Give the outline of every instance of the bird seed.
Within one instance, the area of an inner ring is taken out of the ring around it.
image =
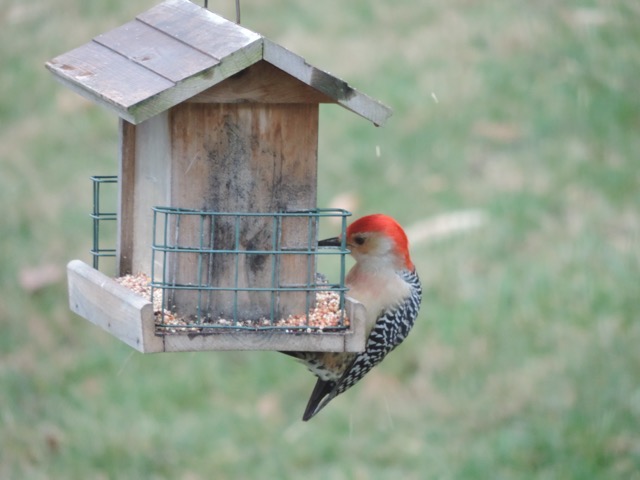
[[[349,326],[349,321],[344,311],[340,307],[340,296],[338,292],[330,290],[321,290],[316,292],[316,304],[307,314],[290,315],[285,318],[272,321],[268,318],[264,317],[257,320],[238,320],[219,318],[213,318],[208,314],[199,318],[195,318],[191,321],[182,317],[169,309],[163,307],[163,293],[161,288],[152,289],[150,277],[143,273],[133,275],[127,275],[115,278],[115,281],[145,299],[150,299],[153,291],[153,297],[152,301],[157,334],[177,334],[212,333],[222,327],[260,330],[276,327],[288,333],[299,333],[303,331],[309,333]]]

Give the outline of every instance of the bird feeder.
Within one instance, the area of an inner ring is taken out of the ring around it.
[[[116,261],[117,275],[144,274],[151,292],[144,298],[79,259],[68,264],[69,297],[71,310],[142,352],[218,350],[360,351],[365,347],[363,306],[345,296],[344,265],[345,248],[317,248],[318,225],[328,217],[338,217],[344,233],[348,212],[317,208],[317,151],[319,103],[336,103],[379,126],[391,113],[388,108],[266,38],[186,0],[167,0],[124,24],[45,64],[61,83],[120,116],[118,192]],[[308,322],[321,294],[338,293],[341,318],[332,328],[314,326]],[[341,277],[338,283],[324,283],[316,273],[318,255],[336,255],[341,264]],[[305,321],[287,325],[286,318],[301,318]],[[177,325],[166,318],[177,316],[184,320]]]

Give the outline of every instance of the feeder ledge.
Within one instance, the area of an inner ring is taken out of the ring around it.
[[[70,309],[75,313],[103,329],[133,348],[143,353],[225,350],[321,351],[328,352],[359,352],[365,349],[365,309],[362,304],[348,297],[345,298],[345,309],[350,322],[349,330],[341,332],[324,332],[316,334],[300,333],[289,333],[281,331],[236,331],[232,330],[204,335],[189,333],[157,336],[153,308],[151,303],[109,277],[79,260],[73,260],[67,265]]]

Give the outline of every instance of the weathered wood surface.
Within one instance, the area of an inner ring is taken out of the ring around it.
[[[303,83],[276,67],[264,61],[259,62],[236,74],[216,85],[189,99],[188,102],[201,103],[237,103],[246,102],[269,103],[335,103],[335,100]]]
[[[230,331],[223,333],[215,333],[207,335],[182,335],[172,334],[164,337],[165,347],[165,352],[206,351],[212,350],[225,351],[232,351],[236,350],[245,351],[259,350],[286,351],[344,351],[346,335],[334,333],[312,334],[305,333],[296,334],[273,331],[253,332]]]
[[[172,152],[168,111],[164,112],[138,125],[133,125],[125,121],[121,122],[120,202],[119,204],[117,257],[119,261],[119,275],[140,273],[151,274],[151,267],[153,231],[153,217],[152,206],[170,205],[170,178],[172,171]]]
[[[229,58],[235,55],[246,56],[248,51],[244,48],[260,41],[262,37],[258,34],[219,16],[187,0],[168,0],[137,16],[137,19],[146,23],[180,41],[219,60]],[[239,61],[246,65],[247,61]],[[248,60],[253,60],[249,56]]]
[[[173,108],[170,113],[171,149],[170,206],[180,208],[220,212],[267,213],[289,210],[307,210],[316,208],[318,104],[199,104],[187,103]],[[277,259],[267,254],[223,254],[205,255],[180,253],[171,257],[167,272],[176,283],[195,284],[204,279],[213,287],[266,288],[283,285],[301,285],[315,272],[315,264],[308,265],[307,255],[288,254]],[[307,219],[288,219],[281,237],[277,239],[272,216],[243,217],[238,220],[231,216],[217,218],[214,237],[204,236],[204,247],[244,251],[271,250],[281,242],[287,247],[307,248],[309,242]],[[208,294],[207,303],[212,306],[214,317],[233,318],[236,304],[240,319],[257,319],[271,314],[271,292],[238,292],[220,291]],[[306,293],[289,293],[279,295],[275,313],[281,317],[306,312]],[[182,246],[202,246],[200,216],[182,216],[179,233]],[[195,314],[179,308],[197,305],[195,292],[179,292],[174,300],[181,315]],[[172,228],[169,238],[176,238],[177,234]],[[204,231],[210,231],[211,227],[207,220]],[[274,274],[280,285],[272,285]],[[202,277],[196,277],[200,268]]]
[[[153,227],[153,206],[161,206],[219,212],[253,212],[268,213],[289,210],[310,210],[316,208],[318,104],[204,104],[184,103],[137,126],[121,121],[120,203],[117,254],[120,275],[142,272],[151,275]],[[190,285],[206,283],[213,287],[266,288],[304,285],[315,279],[315,261],[306,254],[267,255],[240,254],[236,275],[236,257],[228,254],[167,253],[167,271],[163,281]],[[272,299],[271,292],[214,292],[205,294],[204,299],[195,291],[177,293],[171,300],[185,316],[204,312],[231,319],[236,311],[243,320],[269,316],[273,308],[278,318],[305,312],[307,304],[314,305],[313,295],[303,292],[279,293]],[[277,237],[273,217],[243,217],[238,225],[239,235],[237,248],[241,250],[306,249],[317,233],[312,229],[310,238],[308,218],[284,218]],[[169,240],[183,246],[225,249],[236,249],[235,217],[222,217],[214,226],[208,217],[201,226],[201,216],[181,216],[179,233],[173,220],[169,225]],[[162,256],[157,254],[154,281],[163,280]],[[213,225],[216,235],[209,235]]]
[[[231,331],[223,333],[204,335],[181,335],[173,334],[164,336],[164,347],[166,352],[203,351],[215,350],[220,351],[242,350],[295,351],[346,352],[359,352],[364,350],[366,342],[365,335],[365,310],[363,305],[350,299],[346,299],[347,311],[352,325],[348,331],[339,333],[303,333],[295,334],[271,330],[258,332],[244,331]]]
[[[58,79],[74,90],[90,99],[114,109],[125,120],[137,124],[191,97],[260,60],[262,51],[261,36],[222,18],[186,0],[168,0],[138,16],[136,20],[98,36],[92,41],[72,51],[55,58],[46,64]]]
[[[337,103],[355,113],[369,120],[377,126],[383,125],[392,113],[391,109],[379,102],[364,94],[359,92],[344,81],[307,63],[304,59],[283,47],[265,38],[263,42],[263,56],[264,60],[284,71],[293,77],[333,99]]]
[[[338,333],[305,333],[295,334],[278,331],[237,331],[225,330],[218,333],[206,335],[184,333],[161,336],[156,335],[153,308],[150,302],[79,260],[73,260],[68,265],[69,299],[71,310],[80,316],[100,327],[133,348],[143,353],[224,350],[326,351],[362,351],[365,347],[365,319],[366,313],[363,305],[346,297],[346,309],[350,324],[349,330]]]
[[[140,273],[134,271],[132,267],[135,236],[134,232],[135,224],[135,188],[136,156],[136,126],[120,118],[119,127],[119,173],[118,177],[119,183],[118,194],[117,233],[116,245],[117,275],[121,276],[133,273]]]
[[[88,265],[78,260],[73,260],[67,266],[70,307],[72,311],[103,329],[138,351],[145,352],[158,352],[164,349],[162,338],[155,336],[153,308],[151,303]]]
[[[125,114],[131,108],[175,86],[173,82],[129,60],[106,47],[95,42],[90,42],[83,46],[75,49],[52,60],[47,66],[57,74],[57,78],[64,80],[68,86],[80,93],[86,94],[88,98],[115,108],[120,112]]]
[[[177,83],[220,63],[217,59],[205,54],[153,27],[138,20],[134,20],[126,24],[94,38],[94,42],[104,46],[124,57],[130,61],[147,69],[158,75]]]
[[[296,95],[312,90],[306,101],[334,101],[380,126],[392,114],[388,108],[354,89],[343,81],[310,65],[302,58],[256,33],[223,18],[187,0],[168,0],[135,17],[133,21],[94,38],[91,42],[57,57],[46,63],[47,68],[65,85],[91,100],[115,110],[120,117],[134,124],[138,124],[176,105],[201,93],[262,60],[269,62],[290,76],[305,84]],[[276,86],[272,92],[268,91],[260,76],[254,76],[252,82],[236,83],[246,87],[248,92],[259,92],[260,102],[270,93],[286,98],[285,89]],[[232,90],[221,89],[218,93],[225,102],[233,101],[230,94],[240,93],[239,101],[253,99],[251,95]],[[274,81],[283,81],[282,77],[274,77]]]

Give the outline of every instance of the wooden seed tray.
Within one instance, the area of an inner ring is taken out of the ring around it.
[[[73,312],[100,327],[133,348],[143,353],[200,351],[259,350],[290,351],[353,352],[363,351],[365,346],[365,310],[362,304],[347,297],[345,301],[346,314],[350,320],[348,329],[340,332],[295,332],[279,330],[265,330],[249,331],[220,328],[211,333],[197,334],[189,332],[158,336],[152,303],[80,260],[72,260],[67,266],[70,308]]]

